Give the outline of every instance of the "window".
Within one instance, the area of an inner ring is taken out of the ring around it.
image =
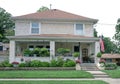
[[[39,34],[39,23],[37,22],[32,22],[31,25],[31,33],[34,34]]]
[[[76,24],[76,26],[75,31],[76,35],[83,35],[83,24]]]
[[[34,48],[33,44],[32,46],[31,44],[29,47],[29,50],[33,50]]]

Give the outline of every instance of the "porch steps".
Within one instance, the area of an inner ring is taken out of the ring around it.
[[[94,77],[95,78],[110,78],[106,73],[99,71],[88,71],[86,72],[90,72]]]
[[[84,64],[80,64],[81,70],[90,71],[99,71],[99,70],[95,64],[91,63],[82,63]]]

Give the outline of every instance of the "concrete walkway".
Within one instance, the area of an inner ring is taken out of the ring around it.
[[[111,78],[105,73],[101,71],[86,71],[92,74],[95,78],[95,80],[102,80],[110,84],[120,84],[120,77],[119,79],[115,79]]]
[[[17,79],[0,79],[0,81],[4,80],[5,81],[9,81],[7,80],[12,81],[18,81],[16,80],[21,81],[25,80],[24,81],[28,80],[29,81],[33,81],[46,80],[59,80],[57,81],[66,80],[102,80],[110,84],[120,84],[120,79],[116,79],[108,78],[91,78],[93,79],[87,78],[89,79],[85,78],[64,78],[66,79],[60,78],[52,78],[48,79],[50,78],[44,78],[46,79],[42,78],[41,79],[39,78],[28,78],[30,79],[23,78],[25,79],[19,78],[15,78]]]

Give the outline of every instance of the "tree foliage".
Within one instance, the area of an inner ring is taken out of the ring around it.
[[[114,39],[118,41],[119,43],[120,41],[120,18],[119,18],[116,25],[115,29],[116,29],[114,37]]]
[[[98,33],[94,27],[94,37],[98,37],[97,33]]]
[[[37,12],[41,12],[49,10],[49,8],[45,6],[40,7],[37,11]]]
[[[0,7],[0,42],[2,42],[5,38],[6,40],[6,31],[9,29],[13,28],[14,24],[14,23],[11,19],[11,14],[7,12],[6,13],[6,9],[5,11],[4,9]]]
[[[111,39],[107,37],[104,37],[103,40],[104,40],[105,52],[105,53],[109,53],[114,52],[112,53],[117,53],[118,51],[117,47],[115,43],[111,41]]]

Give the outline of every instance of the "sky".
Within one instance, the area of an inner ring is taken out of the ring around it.
[[[81,15],[83,16],[92,18],[97,19],[99,20],[97,24],[93,27],[98,31],[98,35],[105,35],[103,36],[112,38],[115,32],[115,26],[117,22],[117,19],[120,18],[120,0],[0,0],[0,7],[4,8],[6,11],[12,14],[12,16],[16,16],[23,15],[36,12],[41,6],[45,6],[49,8],[50,8],[50,4],[52,4],[51,8],[54,9],[58,9],[72,13],[79,15]]]

